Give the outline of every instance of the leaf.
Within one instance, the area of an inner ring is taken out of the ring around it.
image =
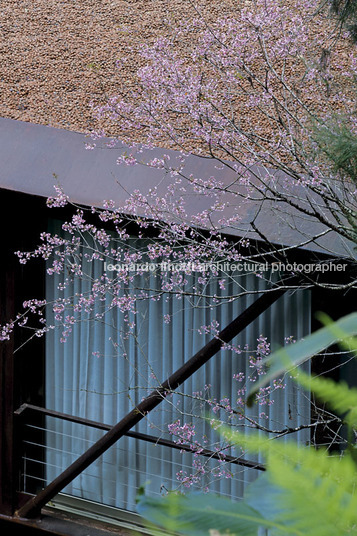
[[[283,501],[285,490],[278,486],[273,484],[269,474],[265,473],[259,477],[246,488],[244,499],[247,504],[259,512],[262,516],[268,520],[275,521],[284,514]],[[282,533],[279,529],[269,529],[269,536],[276,536]]]
[[[260,388],[266,385],[286,371],[299,365],[309,359],[338,341],[352,336],[357,334],[357,313],[352,313],[333,323],[324,327],[300,341],[283,348],[275,352],[263,361],[263,366],[267,366],[269,370],[266,375],[262,376],[259,382],[254,385],[247,399],[247,405],[252,407],[256,394]]]
[[[257,536],[258,528],[263,526],[274,527],[275,523],[265,520],[260,513],[243,501],[236,502],[211,494],[195,494],[181,495],[171,494],[165,497],[156,499],[149,497],[142,497],[138,504],[138,513],[149,521],[165,529],[190,536],[205,536],[217,532],[221,535]]]
[[[324,313],[321,312],[316,315],[318,320],[320,320],[322,324],[329,327],[331,331],[336,337],[340,346],[346,349],[346,350],[355,352],[357,355],[357,338],[349,337],[338,324],[337,322],[332,321],[330,317]]]

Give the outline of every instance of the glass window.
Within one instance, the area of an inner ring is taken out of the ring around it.
[[[158,270],[137,272],[131,281],[123,281],[116,298],[136,297],[134,309],[129,312],[112,305],[114,296],[109,291],[103,300],[97,299],[89,313],[84,307],[76,307],[82,298],[91,299],[94,284],[104,283],[103,275],[117,279],[121,274],[115,270],[105,274],[103,260],[86,257],[90,250],[84,248],[71,262],[79,262],[82,276],[72,275],[70,269],[48,275],[46,286],[47,300],[53,302],[60,297],[65,310],[59,318],[76,317],[70,333],[63,335],[63,327],[48,332],[46,344],[46,408],[111,425],[116,423],[137,405],[145,396],[200,349],[214,334],[218,324],[222,329],[249,306],[269,284],[270,273],[258,278],[254,273],[227,272],[222,285],[222,274],[209,277],[206,283],[202,283],[200,273],[185,274],[180,283],[184,292],[180,300],[171,294],[169,284],[166,293],[162,295],[162,274]],[[310,331],[310,297],[307,291],[288,293],[277,301],[226,348],[213,357],[210,362],[186,381],[177,394],[171,395],[135,428],[135,432],[175,441],[179,438],[171,432],[178,432],[190,442],[219,453],[222,446],[219,437],[206,418],[208,410],[217,418],[249,432],[255,422],[262,427],[277,431],[309,422],[310,410],[309,396],[297,388],[288,377],[261,400],[261,404],[249,411],[243,407],[244,390],[259,374],[259,347],[263,354],[269,343],[273,349],[284,344],[289,337],[300,338]],[[236,498],[242,496],[245,485],[257,476],[259,471],[224,461],[225,455],[240,455],[237,451],[225,450],[221,460],[201,456],[195,451],[182,453],[178,450],[125,436],[63,491],[69,494],[127,510],[135,510],[135,498],[140,486],[145,485],[149,493],[158,494],[174,489],[200,488]],[[51,418],[47,418],[46,482],[51,481],[102,435],[103,431]],[[138,252],[147,249],[148,239],[135,238],[128,241],[126,247]],[[240,299],[231,300],[238,288],[247,290]],[[309,431],[300,431],[298,440],[309,441]],[[56,310],[47,317],[50,323],[56,324]]]

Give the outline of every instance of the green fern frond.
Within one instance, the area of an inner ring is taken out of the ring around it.
[[[357,525],[357,496],[353,494],[357,485],[357,476],[354,462],[348,453],[343,457],[333,457],[323,450],[317,451],[311,448],[302,447],[294,443],[286,443],[274,440],[268,440],[258,436],[235,433],[229,431],[224,434],[245,449],[264,453],[266,457],[267,471],[271,484],[280,490],[279,509],[275,521],[295,528],[304,535],[319,536],[335,536],[350,533]]]
[[[349,425],[353,427],[357,427],[357,389],[349,387],[346,383],[341,381],[338,384],[329,378],[317,377],[312,377],[301,371],[296,371],[290,371],[296,382],[305,388],[312,391],[318,398],[328,403],[332,409],[342,415],[346,414],[344,418]]]

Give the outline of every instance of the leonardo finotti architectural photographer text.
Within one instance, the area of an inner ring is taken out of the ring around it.
[[[344,272],[348,265],[346,264],[329,262],[323,263],[312,263],[308,264],[298,263],[259,263],[246,262],[238,263],[225,262],[201,263],[197,262],[193,263],[163,261],[159,263],[146,262],[140,263],[117,263],[115,264],[104,262],[104,270],[107,272],[155,272],[159,271],[164,272],[183,272],[187,273],[194,272],[206,272],[211,271],[214,273],[222,272],[226,273],[235,272],[247,273],[278,272],[301,273],[309,273],[318,272],[322,273],[331,272]]]

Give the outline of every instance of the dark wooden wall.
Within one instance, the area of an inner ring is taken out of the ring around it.
[[[14,350],[22,345],[29,336],[29,331],[24,329],[16,329],[10,340],[0,344],[0,508],[0,512],[7,515],[12,514],[16,506],[19,485],[17,455],[20,447],[18,438],[15,436],[13,412],[24,402],[43,405],[44,340],[37,338],[14,354]],[[0,264],[0,320],[1,324],[15,318],[17,312],[21,311],[24,300],[34,297],[44,298],[44,266],[40,261],[34,261],[23,267],[14,253],[16,250],[30,251],[39,243],[39,232],[46,230],[47,222],[46,205],[43,199],[5,190],[0,190],[0,241],[1,245]]]

